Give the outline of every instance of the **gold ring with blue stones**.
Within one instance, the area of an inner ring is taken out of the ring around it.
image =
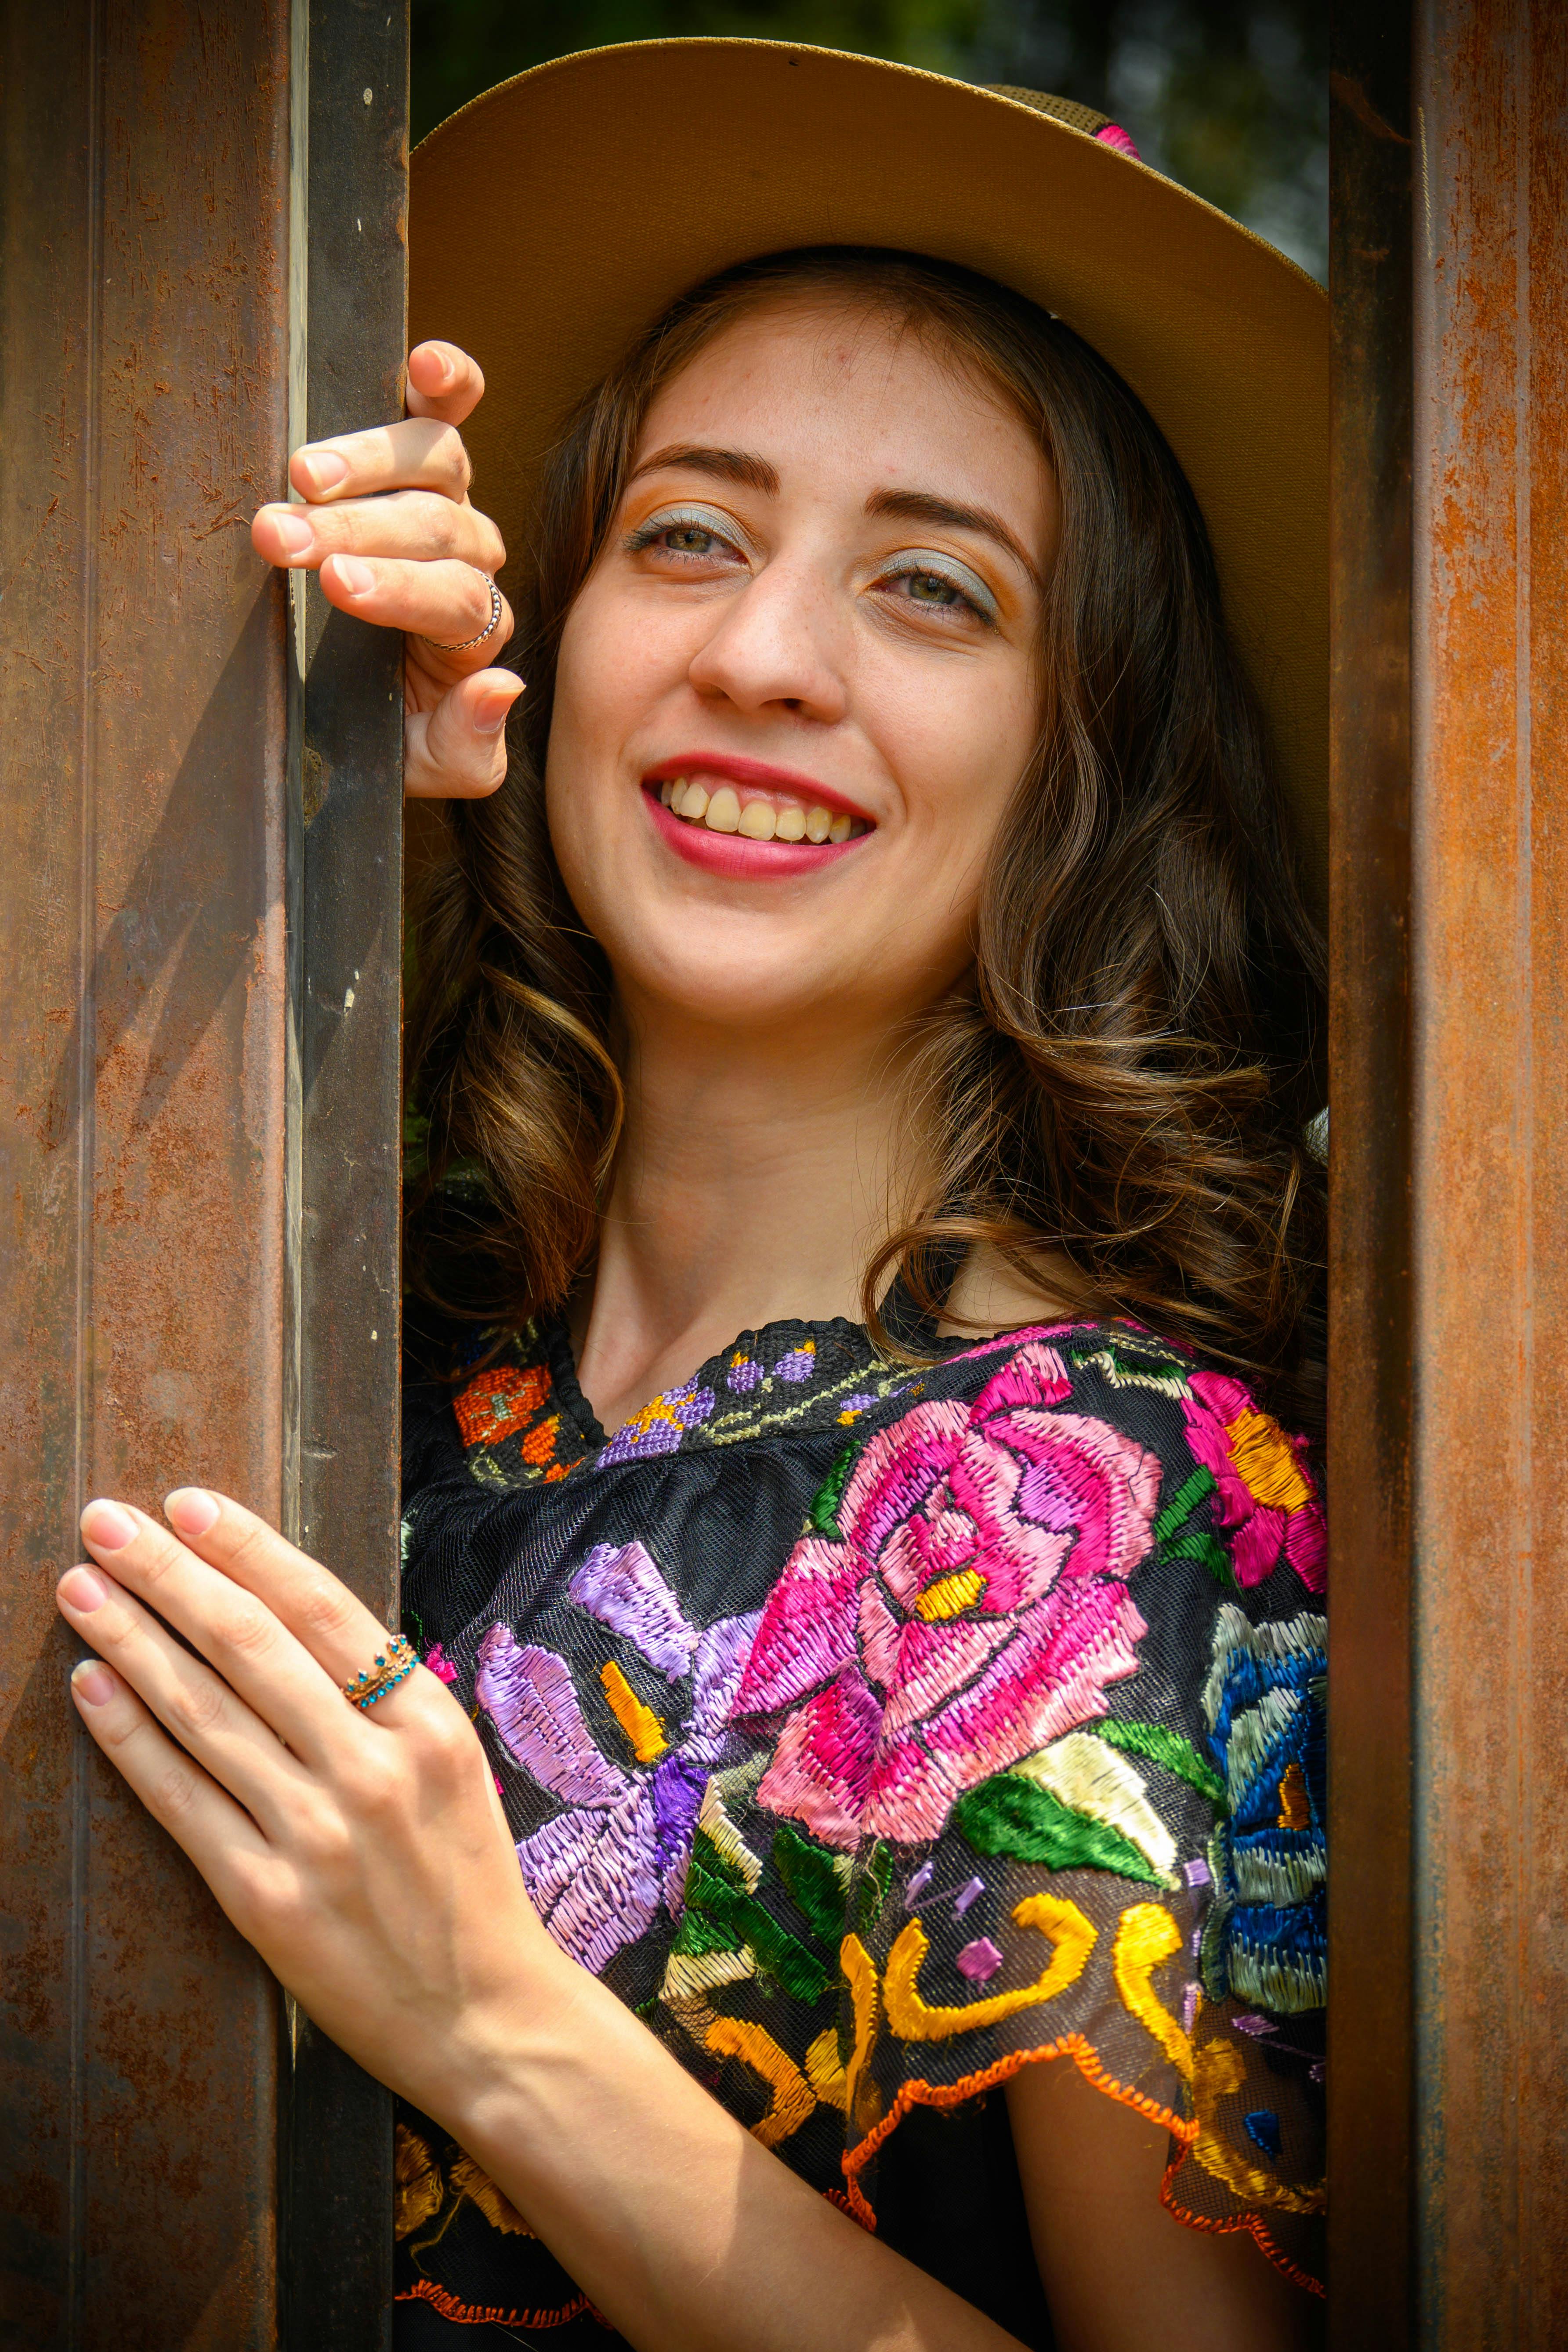
[[[358,1709],[365,1710],[407,1676],[417,1662],[413,1647],[402,1634],[390,1637],[385,1650],[376,1655],[371,1666],[362,1671],[342,1685],[343,1696]]]

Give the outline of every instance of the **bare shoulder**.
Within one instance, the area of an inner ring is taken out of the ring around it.
[[[1042,1252],[1037,1260],[1039,1280],[1028,1281],[994,1252],[981,1246],[971,1253],[955,1283],[939,1328],[942,1336],[988,1334],[1067,1318],[1083,1310],[1082,1284],[1068,1263],[1054,1253]]]

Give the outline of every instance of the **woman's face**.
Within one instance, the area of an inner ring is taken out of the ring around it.
[[[879,1032],[943,994],[970,964],[973,918],[986,856],[1037,733],[1037,623],[1058,530],[1054,484],[1040,450],[1012,407],[925,341],[841,299],[781,298],[722,331],[653,401],[613,531],[570,614],[562,643],[547,771],[549,828],[576,909],[604,948],[634,1022],[660,1012],[755,1034],[809,1018]]]

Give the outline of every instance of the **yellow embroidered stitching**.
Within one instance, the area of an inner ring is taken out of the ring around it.
[[[852,2116],[857,2113],[862,2082],[875,2045],[879,2003],[879,1986],[874,1962],[859,1937],[852,1934],[845,1937],[840,1951],[840,1964],[850,1991],[854,2022],[854,2045],[847,2074],[845,2100],[846,2112]]]
[[[837,2027],[829,2026],[817,2035],[808,2048],[805,2057],[805,2074],[820,2103],[846,2111],[847,2104],[847,2077],[839,2057]]]
[[[1018,1903],[1012,1915],[1018,1925],[1037,1929],[1051,1940],[1055,1948],[1050,1964],[1035,1984],[1001,1992],[963,2006],[927,2004],[918,1990],[918,1976],[931,1946],[919,1920],[911,1920],[897,1937],[889,1955],[884,1983],[884,1996],[889,2030],[905,2041],[936,2041],[990,2026],[1020,2011],[1052,1999],[1081,1976],[1099,1933],[1080,1908],[1066,1898],[1037,1893]]]
[[[773,2103],[767,2114],[752,2126],[752,2136],[770,2149],[787,2138],[805,2122],[817,2104],[816,2095],[795,2063],[765,2029],[756,2022],[720,2016],[708,2030],[705,2045],[713,2053],[739,2058],[759,2074],[773,2092]]]
[[[668,1744],[665,1732],[657,1716],[637,1696],[621,1668],[612,1660],[601,1667],[601,1679],[609,1706],[628,1740],[637,1761],[645,1765],[654,1763],[665,1751]]]
[[[1193,2047],[1189,2035],[1156,1999],[1150,1981],[1153,1969],[1182,1949],[1183,1937],[1172,1916],[1160,1906],[1143,1904],[1131,1906],[1119,1920],[1112,1958],[1112,1973],[1124,2005],[1152,2036],[1187,2084],[1192,2083],[1194,2069]]]
[[[985,1580],[978,1570],[967,1569],[939,1578],[922,1592],[914,1606],[914,1614],[926,1622],[942,1622],[957,1617],[980,1599],[985,1589]]]

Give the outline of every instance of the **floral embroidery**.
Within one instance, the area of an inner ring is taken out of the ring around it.
[[[1310,1591],[1321,1592],[1325,1584],[1326,1538],[1321,1513],[1303,1461],[1304,1442],[1289,1438],[1277,1422],[1256,1408],[1243,1384],[1226,1374],[1195,1370],[1182,1406],[1192,1452],[1212,1475],[1219,1495],[1219,1523],[1231,1532],[1229,1560],[1237,1584],[1247,1589],[1269,1576],[1283,1553]]]
[[[1321,1619],[1277,1620],[1259,1589],[1287,1565],[1321,1583],[1321,1512],[1303,1452],[1238,1386],[1133,1326],[1079,1322],[977,1342],[920,1370],[884,1362],[854,1326],[783,1324],[748,1334],[595,1446],[555,1334],[540,1329],[439,1395],[440,1430],[410,1488],[406,1587],[419,1654],[479,1716],[531,1895],[562,1945],[605,1979],[721,2102],[812,2186],[875,2227],[879,2148],[914,2106],[956,2110],[1028,2064],[1061,2058],[1173,2136],[1163,2201],[1197,2228],[1247,2231],[1281,2271],[1307,2284],[1321,2189],[1322,1885]],[[466,2323],[510,2315],[585,2344],[598,2319],[484,2175],[411,2115],[417,2147],[398,2147],[399,2289]]]
[[[519,1844],[519,1860],[531,1895],[559,1944],[595,1972],[649,1927],[662,1904],[673,1916],[679,1906],[691,1841],[709,1774],[745,1751],[727,1719],[757,1620],[754,1612],[724,1619],[700,1632],[688,1623],[646,1548],[637,1542],[615,1550],[601,1545],[587,1555],[568,1590],[585,1614],[606,1623],[646,1660],[650,1681],[663,1685],[660,1705],[649,1705],[614,1659],[600,1667],[600,1684],[610,1713],[624,1733],[623,1761],[609,1761],[591,1735],[569,1666],[553,1651],[518,1643],[505,1623],[493,1624],[479,1645],[474,1692],[512,1759],[566,1809]],[[682,1706],[677,1687],[689,1680],[689,1695]]]
[[[736,1705],[743,1717],[787,1714],[758,1797],[773,1811],[803,1822],[828,1844],[849,1850],[863,1833],[910,1843],[936,1836],[961,1792],[1104,1709],[1106,1684],[1133,1672],[1143,1625],[1125,1581],[1148,1551],[1161,1473],[1157,1460],[1111,1425],[1053,1411],[1069,1389],[1055,1349],[1038,1345],[1019,1350],[969,1408],[940,1402],[916,1407],[864,1447],[834,1510],[838,1538],[810,1533],[796,1547],[768,1602]]]
[[[549,1389],[548,1374],[541,1365],[523,1369],[509,1366],[481,1371],[465,1386],[454,1401],[454,1410],[465,1445],[493,1444],[525,1425],[538,1410]]]
[[[1201,1699],[1213,1755],[1226,1780],[1229,1817],[1215,1832],[1210,1863],[1215,1891],[1203,1937],[1203,1968],[1211,2000],[1230,1991],[1244,2001],[1286,2014],[1321,2008],[1326,1999],[1324,1677],[1326,1674],[1326,1622],[1311,1614],[1254,1626],[1234,1604],[1223,1604],[1215,1628],[1211,1671]]]

